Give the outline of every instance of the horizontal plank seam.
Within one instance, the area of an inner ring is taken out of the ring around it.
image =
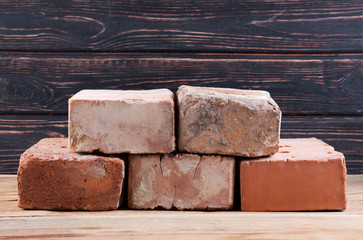
[[[0,49],[0,53],[54,53],[116,53],[168,53],[173,54],[171,53],[199,54],[206,53],[211,54],[215,53],[222,54],[229,54],[233,53],[244,54],[354,54],[363,53],[363,49],[345,50],[328,50],[310,51],[302,50],[298,51],[274,50],[238,50],[220,50],[216,49],[206,50],[205,49],[201,50],[186,50],[162,49],[128,50],[93,50],[71,49],[63,49],[59,50],[51,49],[43,49],[39,50],[33,49]]]
[[[150,56],[158,56],[159,58],[166,59],[170,58],[192,60],[190,57],[200,57],[195,60],[207,60],[211,59],[220,60],[252,60],[249,58],[243,59],[233,57],[249,57],[254,56],[263,57],[265,56],[276,57],[276,59],[272,58],[267,60],[277,60],[282,57],[308,57],[314,58],[319,57],[333,57],[337,58],[342,57],[352,58],[354,60],[363,60],[359,57],[363,56],[363,51],[358,53],[354,53],[346,52],[339,53],[335,52],[331,53],[327,52],[321,53],[295,53],[291,52],[282,54],[276,53],[264,52],[258,53],[236,52],[229,52],[225,53],[221,52],[148,52],[146,51],[142,52],[138,51],[122,52],[115,52],[109,51],[105,52],[101,51],[97,52],[93,52],[61,51],[45,52],[39,51],[4,51],[0,50],[0,55],[5,55],[5,57],[1,57],[1,59],[12,58],[24,55],[29,56],[41,57],[48,58],[51,56],[64,56],[64,54],[71,54],[73,58],[75,56],[80,59],[85,58],[90,58],[94,56],[101,57],[108,60],[111,59],[116,59],[120,56],[126,56],[124,57],[132,56],[132,58],[146,56],[150,59]],[[221,56],[225,56],[229,58],[216,58]],[[199,58],[205,56],[210,58]],[[188,55],[188,58],[183,57]],[[22,57],[24,60],[26,57]],[[60,57],[64,59],[66,57]],[[139,58],[142,59],[147,59],[145,58]],[[28,57],[30,59],[33,57]],[[304,61],[304,58],[301,60]]]

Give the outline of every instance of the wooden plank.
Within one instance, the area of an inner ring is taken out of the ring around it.
[[[250,89],[260,89],[269,91],[280,106],[285,115],[300,115],[304,114],[319,115],[363,115],[363,54],[294,55],[248,54],[125,54],[57,53],[1,53],[0,58],[0,104],[0,113],[4,114],[35,113],[42,113],[67,114],[67,99],[81,89],[145,89],[166,87],[174,91],[182,84]]]
[[[30,3],[26,0],[15,1],[7,0],[0,0],[0,50],[58,50],[77,51],[81,50],[122,51],[164,50],[173,51],[238,51],[261,52],[271,51],[300,52],[360,52],[362,47],[362,4],[360,0],[305,1],[269,1],[265,0],[231,1],[210,0],[194,1],[150,1],[146,0],[130,1],[104,1],[100,0],[86,1],[57,0],[38,1]]]
[[[2,116],[0,114],[0,173],[16,173],[20,156],[25,150],[43,138],[50,137],[67,137],[67,116],[24,116],[20,115]]]
[[[342,212],[288,212],[260,213],[233,211],[208,212],[196,211],[152,211],[124,210],[97,212],[47,211],[22,210],[17,207],[16,175],[0,175],[0,239],[20,238],[24,239],[35,238],[57,239],[68,237],[87,239],[97,239],[101,238],[114,239],[184,239],[188,237],[195,239],[334,239],[360,239],[363,233],[363,175],[347,176],[347,210]]]
[[[283,117],[281,135],[282,138],[297,137],[316,137],[322,139],[336,148],[336,150],[343,152],[346,157],[347,167],[350,174],[363,174],[363,150],[362,146],[363,138],[363,117],[307,117]],[[0,115],[0,173],[16,173],[19,159],[21,153],[41,139],[47,137],[67,137],[67,116],[45,116],[37,115],[33,116],[21,115]]]

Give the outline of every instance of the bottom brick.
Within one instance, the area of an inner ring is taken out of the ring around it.
[[[233,206],[235,163],[234,157],[214,156],[207,155],[201,156],[190,154],[170,154],[166,155],[129,155],[128,196],[128,204],[129,208],[140,209],[150,209],[161,208],[168,209],[175,208],[180,210],[229,209]]]
[[[344,210],[346,206],[345,188],[346,174],[345,159],[342,153],[334,151],[334,148],[319,140],[314,138],[304,138],[300,139],[280,139],[280,151],[271,157],[259,158],[247,161],[241,161],[240,166],[241,198],[241,209],[244,211],[303,211],[326,210]]]
[[[67,138],[48,138],[40,141],[22,154],[18,171],[18,204],[20,208],[31,209],[70,210],[113,210],[119,207],[121,196],[123,179],[125,174],[124,162],[121,158],[100,156],[88,154],[82,154],[70,152],[67,148]]]

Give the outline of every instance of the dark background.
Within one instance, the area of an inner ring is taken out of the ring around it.
[[[321,138],[345,154],[349,174],[363,173],[363,62],[362,55],[363,9],[361,0],[303,1],[220,1],[214,0],[186,1],[126,1],[44,0],[32,1],[28,0],[10,1],[0,0],[0,173],[16,173],[20,154],[43,137],[67,137],[67,99],[81,89],[146,89],[166,87],[174,91],[182,84],[268,90],[281,108],[283,113],[281,137],[316,137]]]

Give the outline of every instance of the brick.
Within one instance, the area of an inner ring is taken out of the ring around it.
[[[164,89],[157,89],[153,90],[142,90],[138,91],[118,90],[85,90],[81,91],[69,99],[69,143],[73,151],[78,152],[88,152],[99,151],[105,153],[168,153],[175,150],[174,115],[174,103],[173,94],[170,90]]]
[[[281,112],[278,106],[266,91],[242,90],[223,88],[213,88],[199,87],[181,86],[177,93],[177,99],[179,111],[178,142],[178,150],[193,153],[230,155],[252,157],[271,155],[278,151],[278,146],[280,131]]]
[[[128,189],[128,204],[129,208],[144,209],[150,209],[161,208],[168,209],[175,208],[181,210],[205,210],[230,209],[233,205],[235,166],[235,162],[234,157],[216,156],[205,155],[201,156],[190,154],[171,154],[167,155],[129,155],[129,162]]]
[[[110,210],[117,209],[120,205],[123,180],[125,174],[124,161],[119,158],[75,153],[67,150],[67,138],[48,138],[42,140],[30,148],[21,155],[18,173],[18,204],[20,208],[31,209],[66,210]]]
[[[303,211],[326,210],[344,210],[346,206],[345,188],[346,174],[345,159],[342,153],[334,151],[334,148],[315,138],[300,138],[295,139],[280,139],[280,151],[272,156],[264,158],[259,158],[247,161],[241,161],[240,165],[241,207],[242,211]]]

